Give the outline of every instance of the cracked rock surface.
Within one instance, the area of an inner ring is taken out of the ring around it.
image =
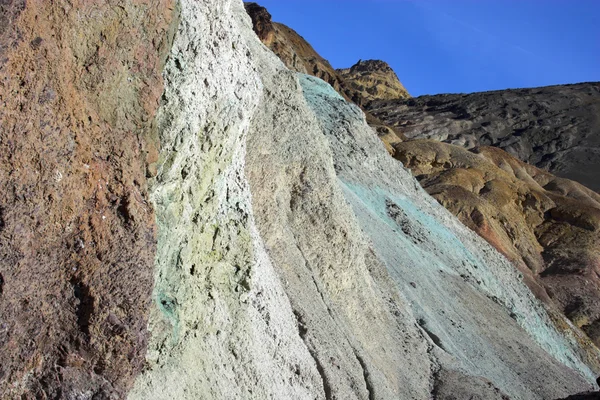
[[[173,0],[88,2],[0,0],[0,399],[80,399],[124,397],[144,363],[155,248],[154,212],[148,201],[146,178],[149,166],[157,159],[157,146],[151,126],[163,88],[161,70],[169,45],[174,5]]]

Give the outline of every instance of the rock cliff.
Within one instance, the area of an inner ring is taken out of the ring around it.
[[[540,88],[497,91],[480,93],[425,96],[406,100],[374,101],[366,109],[386,124],[394,127],[410,138],[425,138],[438,140],[468,148],[480,146],[492,146],[502,148],[515,157],[561,177],[577,181],[595,191],[600,190],[600,181],[598,173],[600,169],[600,83],[582,83],[573,85],[553,86]]]
[[[436,132],[447,133],[449,125],[439,121],[430,122],[432,111],[426,107],[421,111],[413,106],[408,122],[402,119],[406,113],[394,105],[403,104],[422,104],[423,98],[404,100],[408,95],[389,66],[384,61],[360,61],[351,69],[337,70],[341,83],[340,93],[364,108],[377,110],[382,103],[395,112],[388,114],[387,107],[382,115],[397,126],[394,131],[367,113],[367,119],[394,157],[403,162],[437,200],[512,261],[523,274],[531,290],[555,312],[564,314],[578,327],[584,329],[592,340],[598,345],[598,282],[596,272],[599,264],[597,220],[599,207],[597,194],[575,182],[557,177],[517,160],[501,149],[475,147],[471,149],[480,156],[446,143],[408,139],[402,135],[402,130],[420,134],[412,124],[415,119]],[[265,38],[263,26],[271,22],[271,16],[264,8],[252,3],[246,5],[259,38]],[[577,110],[561,107],[567,104],[577,104],[577,100],[567,98],[572,93],[564,93],[559,104],[552,104],[552,112],[557,115],[576,114],[588,119],[592,118],[584,102]],[[512,102],[522,106],[525,100],[542,101],[541,106],[531,102],[528,107],[538,109],[546,106],[541,95],[534,99],[526,97],[531,90],[522,90],[510,97]],[[489,118],[487,108],[482,106],[461,117],[468,118],[463,124],[477,124],[478,119]],[[473,146],[480,142],[464,142],[465,132],[452,136],[455,142]],[[285,54],[279,47],[276,52],[285,64],[294,69]],[[448,97],[455,99],[459,96],[434,96],[431,105]],[[496,92],[495,97],[507,97],[503,92]],[[532,116],[526,113],[518,118],[525,119]],[[449,118],[439,108],[441,118]],[[540,125],[554,122],[541,120]],[[585,337],[586,346],[590,346],[589,340]],[[496,136],[500,133],[489,128]],[[492,101],[492,107],[498,105],[496,101]]]
[[[151,338],[147,369],[138,379],[130,398],[272,398],[423,398],[448,396],[459,391],[498,398],[505,394],[517,398],[549,398],[575,392],[594,378],[581,359],[586,354],[575,339],[560,334],[508,261],[460,223],[420,189],[407,170],[389,156],[361,114],[322,80],[290,71],[258,41],[239,1],[214,1],[181,3],[181,22],[165,72],[166,90],[158,119],[163,147],[159,171],[152,190],[159,228],[154,310],[150,319]]]
[[[176,7],[167,2],[137,1],[106,9],[92,7],[85,19],[86,4],[30,3],[7,14],[11,25],[2,32],[2,103],[2,145],[12,151],[2,152],[2,205],[0,282],[2,383],[3,398],[130,399],[419,399],[479,396],[485,399],[554,399],[594,388],[599,351],[583,345],[577,329],[558,329],[545,308],[532,294],[508,260],[430,197],[402,165],[389,156],[362,112],[321,79],[290,70],[260,42],[240,0],[181,0]],[[60,31],[46,36],[61,52],[49,61],[35,52],[41,45],[34,30],[46,26]],[[49,81],[58,93],[47,119],[39,97]],[[93,59],[71,56],[71,52],[90,45]],[[60,120],[65,128],[44,130],[43,120],[52,128]],[[58,73],[68,66],[80,66],[65,76]],[[96,71],[90,83],[83,79],[88,71]],[[69,229],[69,217],[78,223]]]

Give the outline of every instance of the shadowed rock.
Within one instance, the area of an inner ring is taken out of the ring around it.
[[[395,128],[410,138],[429,138],[469,148],[480,146],[492,146],[501,148],[517,158],[561,177],[577,181],[595,191],[600,190],[600,95],[600,83],[580,83],[580,84],[466,94],[445,94],[387,101],[375,101],[366,106],[367,110],[385,123]]]

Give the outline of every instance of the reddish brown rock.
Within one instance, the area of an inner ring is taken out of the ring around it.
[[[155,161],[158,147],[151,125],[162,91],[161,71],[172,31],[174,0],[139,0],[94,2],[74,1],[8,1],[0,3],[0,212],[0,397],[4,399],[63,398],[122,398],[135,375],[142,369],[146,345],[146,323],[152,285],[155,233],[153,212],[147,201],[146,175],[148,163]]]

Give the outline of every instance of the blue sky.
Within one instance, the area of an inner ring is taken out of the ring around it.
[[[600,0],[263,0],[258,2],[269,10],[275,20],[293,28],[312,44],[314,48],[336,68],[351,66],[359,59],[381,59],[389,63],[412,95],[467,92],[591,81],[600,81]]]

